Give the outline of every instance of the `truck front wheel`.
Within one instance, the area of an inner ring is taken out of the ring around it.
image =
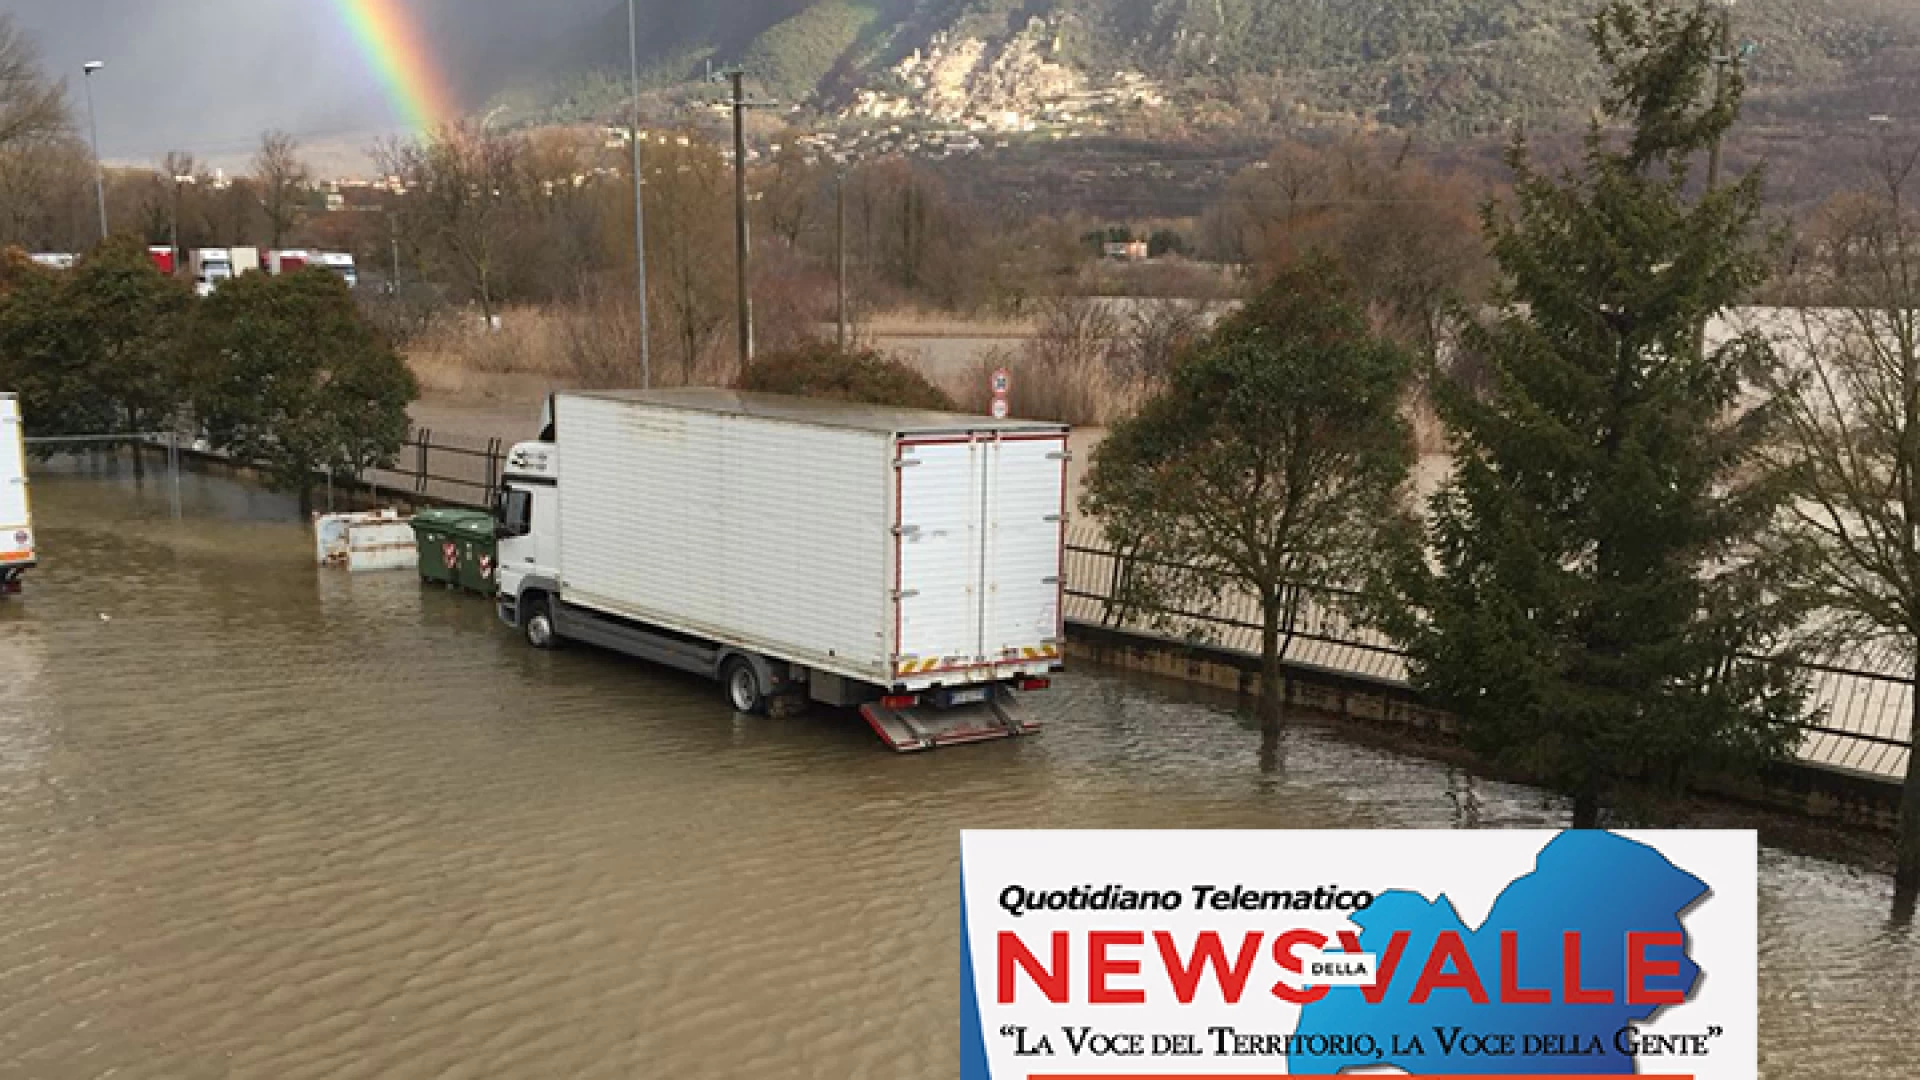
[[[559,640],[553,619],[550,600],[545,593],[532,593],[522,600],[525,610],[521,620],[523,633],[528,644],[535,649],[550,650],[557,647]]]
[[[754,715],[763,714],[767,708],[766,695],[753,664],[743,657],[736,656],[729,659],[723,666],[721,673],[721,682],[729,703],[736,712]]]

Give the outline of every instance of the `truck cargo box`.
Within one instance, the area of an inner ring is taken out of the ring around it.
[[[915,691],[1007,680],[1051,671],[1061,655],[1061,597],[1068,445],[1065,425],[992,419],[707,389],[560,395],[554,402],[555,441],[561,458],[557,530],[562,596],[566,603],[726,644],[867,684]]]

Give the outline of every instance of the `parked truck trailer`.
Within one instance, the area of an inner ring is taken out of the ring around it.
[[[511,449],[498,505],[498,614],[538,649],[573,639],[717,679],[735,710],[757,713],[778,697],[857,707],[886,744],[902,751],[1034,732],[1020,694],[1047,688],[1063,657],[1062,596],[1069,430],[1064,426],[710,389],[564,394],[550,400],[543,438]]]
[[[22,575],[37,564],[27,477],[23,424],[17,394],[0,391],[0,597],[20,592]]]
[[[235,276],[233,257],[230,249],[220,248],[193,249],[189,254],[189,268],[196,293],[202,297],[210,296],[219,285]]]

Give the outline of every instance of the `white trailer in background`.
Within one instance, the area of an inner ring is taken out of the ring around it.
[[[356,289],[358,285],[357,267],[354,258],[351,254],[336,252],[322,252],[312,257],[310,265],[327,270],[343,280],[349,289]]]
[[[1068,432],[1066,426],[705,389],[560,395],[552,401],[543,441],[515,446],[508,457],[499,508],[499,614],[538,648],[572,638],[718,679],[736,710],[758,712],[772,699],[799,697],[860,709],[880,738],[899,751],[1030,733],[1017,693],[1044,688],[1063,660],[1062,583]]]
[[[223,282],[235,276],[233,257],[230,249],[218,248],[206,248],[192,250],[189,255],[189,269],[196,293],[202,297],[209,296]]]
[[[17,395],[0,391],[0,597],[19,592],[22,573],[36,565],[36,557],[27,477],[23,425]]]

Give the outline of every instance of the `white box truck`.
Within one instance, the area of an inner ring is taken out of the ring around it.
[[[18,593],[21,586],[21,575],[36,564],[36,558],[27,478],[23,424],[17,394],[0,391],[0,597]]]
[[[194,249],[189,255],[189,268],[196,293],[202,297],[210,296],[219,285],[235,275],[233,257],[230,249],[214,248]]]
[[[350,290],[358,288],[358,278],[355,260],[351,254],[336,252],[322,252],[312,257],[311,265],[327,270],[343,280]]]
[[[708,389],[564,394],[550,400],[541,440],[511,448],[498,505],[498,614],[539,649],[569,638],[715,678],[736,710],[756,713],[778,698],[857,707],[886,744],[902,751],[1034,732],[1018,695],[1047,687],[1063,656],[1062,579],[1068,451],[1066,426]]]

